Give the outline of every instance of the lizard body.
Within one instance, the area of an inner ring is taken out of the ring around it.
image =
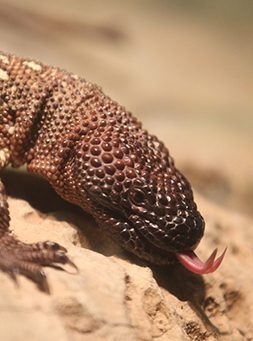
[[[189,182],[176,168],[167,148],[154,136],[143,130],[140,122],[122,106],[104,94],[100,87],[74,75],[54,67],[47,66],[39,62],[0,52],[0,169],[8,165],[16,167],[26,164],[29,172],[35,173],[47,179],[59,195],[68,201],[80,206],[94,217],[100,227],[105,230],[125,248],[147,261],[159,264],[168,264],[178,259],[191,270],[198,273],[213,272],[221,262],[223,255],[214,262],[214,252],[206,263],[200,264],[192,250],[196,247],[204,233],[204,221],[197,209]],[[9,214],[7,200],[2,182],[0,182],[0,269],[13,274],[19,272],[31,278],[39,284],[45,286],[46,279],[42,266],[57,263],[71,263],[64,248],[53,242],[26,244],[16,239],[9,230]]]

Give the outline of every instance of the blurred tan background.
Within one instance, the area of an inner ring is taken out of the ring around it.
[[[62,67],[102,86],[105,92],[132,111],[143,123],[146,128],[166,143],[178,166],[189,178],[201,193],[224,206],[253,215],[253,95],[253,5],[253,1],[215,0],[210,1],[200,0],[157,1],[141,0],[122,1],[110,0],[103,1],[85,0],[38,1],[26,0],[0,0],[0,50],[38,59],[46,63]]]

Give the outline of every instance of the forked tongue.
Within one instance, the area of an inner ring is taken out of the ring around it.
[[[195,251],[189,251],[180,253],[176,253],[176,256],[179,261],[185,268],[194,273],[201,274],[205,274],[213,272],[219,267],[225,255],[227,248],[223,251],[223,252],[220,257],[218,257],[215,261],[215,258],[217,253],[217,249],[215,249],[206,262],[202,262],[199,258],[194,252]]]

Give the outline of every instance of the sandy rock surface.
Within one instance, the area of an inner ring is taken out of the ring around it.
[[[191,274],[179,265],[172,267],[150,267],[123,251],[99,231],[92,219],[76,208],[62,201],[45,182],[38,178],[22,173],[7,170],[3,175],[9,196],[13,232],[25,242],[34,242],[42,240],[54,240],[68,248],[71,259],[78,265],[79,273],[68,267],[63,271],[47,267],[46,271],[52,295],[41,293],[36,286],[25,278],[20,277],[16,285],[6,274],[0,273],[1,288],[0,305],[0,320],[5,322],[0,324],[0,340],[131,340],[253,340],[253,323],[250,317],[253,313],[253,294],[251,288],[253,281],[252,267],[253,222],[239,214],[224,210],[198,196],[197,200],[200,208],[206,218],[207,226],[206,234],[199,247],[199,256],[205,258],[216,245],[220,250],[226,245],[230,246],[223,264],[217,272],[203,277]],[[18,184],[13,188],[12,183]]]

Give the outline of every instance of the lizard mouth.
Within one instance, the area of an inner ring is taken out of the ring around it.
[[[218,249],[216,248],[211,254],[206,261],[202,261],[192,249],[184,251],[176,252],[169,251],[163,248],[157,246],[150,242],[145,236],[141,234],[134,228],[133,224],[131,224],[135,230],[139,237],[142,237],[153,252],[152,252],[154,256],[160,256],[159,259],[160,261],[162,256],[165,260],[161,263],[166,264],[167,259],[167,264],[173,262],[177,259],[187,270],[193,273],[202,275],[207,274],[214,272],[218,269],[222,262],[224,258],[227,248],[225,248],[221,255],[217,259],[216,257]]]
[[[227,248],[225,248],[221,255],[216,258],[217,253],[218,249],[216,248],[211,254],[206,261],[202,261],[193,250],[198,245],[199,241],[197,243],[187,250],[180,251],[174,250],[176,251],[169,250],[165,247],[155,244],[147,237],[145,233],[143,233],[143,228],[137,231],[130,216],[128,217],[128,221],[133,227],[140,238],[142,237],[152,250],[156,252],[159,256],[163,256],[167,259],[171,259],[170,263],[176,259],[188,270],[193,273],[199,274],[201,275],[211,273],[217,270],[221,264],[224,258]]]
[[[227,248],[225,248],[221,255],[217,259],[216,257],[218,249],[216,248],[211,254],[206,261],[202,261],[193,250],[189,250],[180,252],[174,252],[168,251],[162,248],[160,248],[153,244],[144,237],[145,240],[150,247],[156,254],[163,255],[165,260],[169,263],[174,262],[175,258],[176,259],[189,271],[193,273],[201,275],[208,274],[214,272],[218,269],[222,262],[224,258]],[[164,261],[163,264],[167,264]]]
[[[192,249],[184,251],[176,252],[178,251],[170,251],[153,244],[139,231],[135,227],[130,217],[124,217],[119,211],[117,217],[119,221],[126,221],[133,229],[141,241],[145,240],[146,247],[148,244],[150,255],[148,258],[143,255],[141,255],[138,251],[133,249],[132,252],[138,256],[152,262],[163,265],[173,262],[177,259],[186,269],[193,273],[199,274],[201,275],[211,273],[217,270],[221,264],[224,258],[227,248],[223,252],[217,259],[215,259],[217,254],[218,249],[216,248],[211,254],[208,259],[204,262],[200,259]],[[113,212],[105,205],[101,207],[105,215],[108,219],[115,216],[115,211]]]
[[[224,258],[227,248],[225,248],[221,255],[216,258],[218,250],[217,248],[213,251],[206,261],[202,261],[193,250],[198,244],[198,241],[191,249],[184,251],[169,251],[164,248],[154,244],[142,233],[136,230],[131,221],[128,220],[135,230],[137,234],[141,237],[145,239],[146,243],[149,244],[150,248],[157,252],[160,255],[164,255],[166,260],[169,255],[169,259],[173,260],[176,259],[188,270],[193,273],[202,275],[214,272],[218,269],[222,262]]]

